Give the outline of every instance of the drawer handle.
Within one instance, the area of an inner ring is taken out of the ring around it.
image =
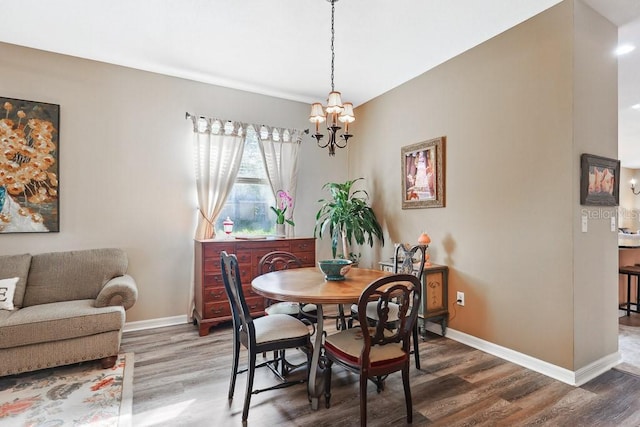
[[[259,305],[261,304],[257,303],[253,305],[251,305],[249,306],[250,310],[253,310],[259,307]]]
[[[209,294],[209,296],[213,298],[217,298],[223,295],[223,291],[213,292],[215,291],[210,291]]]
[[[224,309],[222,308],[212,308],[211,310],[212,314],[220,314],[224,312]]]

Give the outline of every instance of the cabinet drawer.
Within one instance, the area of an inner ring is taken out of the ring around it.
[[[239,265],[245,264],[247,265],[251,265],[252,259],[252,252],[249,250],[238,250],[236,254],[236,256],[238,260]]]
[[[229,303],[226,301],[222,302],[212,302],[204,304],[204,310],[203,317],[208,318],[222,317],[231,315],[231,309]]]
[[[232,253],[236,250],[233,243],[216,243],[214,244],[204,244],[203,249],[204,259],[216,259],[219,265],[220,261],[220,252],[225,251],[228,253]]]
[[[221,270],[221,262],[219,256],[217,257],[219,258],[205,258],[203,262],[203,268],[205,272],[220,272]]]
[[[226,293],[224,287],[208,287],[203,289],[203,298],[205,303],[212,302],[223,302],[228,301]]]
[[[219,287],[224,290],[224,284],[221,272],[218,271],[218,272],[214,274],[214,273],[207,272],[204,274],[203,283],[204,287]]]
[[[263,251],[266,253],[276,250],[289,250],[290,246],[289,241],[285,240],[263,240],[259,241],[247,241],[239,242],[235,245],[238,251],[244,249],[256,251]]]
[[[300,252],[311,252],[315,253],[315,240],[310,239],[308,240],[294,240],[290,242],[291,252],[295,253]]]
[[[301,260],[303,267],[310,267],[315,266],[315,252],[311,251],[312,252],[298,252],[294,254]]]
[[[265,298],[258,294],[257,294],[250,285],[246,286],[243,286],[243,291],[245,299],[246,298],[252,298],[259,297],[264,299]]]
[[[216,272],[205,272],[203,280],[204,287],[219,287],[224,290],[224,283],[222,274],[219,270]],[[239,266],[241,283],[246,284],[250,284],[252,277],[251,272],[251,268],[248,264],[244,266]]]
[[[264,311],[264,299],[262,296],[258,296],[260,297],[245,298],[247,306],[250,312],[250,313]]]

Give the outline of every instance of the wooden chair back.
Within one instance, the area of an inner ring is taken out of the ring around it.
[[[230,305],[232,313],[232,318],[234,330],[238,331],[242,326],[243,335],[248,334],[251,343],[255,343],[255,327],[244,297],[237,258],[235,254],[229,254],[225,251],[221,251],[221,263],[222,275],[225,289]],[[244,343],[249,343],[249,340]]]
[[[426,260],[426,245],[418,245],[412,246],[402,243],[398,243],[395,245],[394,256],[394,273],[399,274],[415,274],[421,281]],[[416,266],[416,260],[418,265]]]
[[[292,253],[284,251],[273,251],[266,254],[260,259],[258,266],[258,273],[263,274],[270,272],[294,268],[298,268],[302,267],[302,260]]]
[[[409,352],[410,339],[418,314],[419,309],[421,282],[414,274],[396,274],[378,279],[371,283],[361,294],[358,304],[358,314],[364,342],[361,359],[361,366],[366,367],[370,365],[369,355],[373,346],[394,343],[402,343],[402,347],[408,356]],[[389,303],[398,305],[397,327],[390,331],[386,326],[388,321]],[[372,327],[367,320],[367,304],[376,299],[376,310],[379,321]]]

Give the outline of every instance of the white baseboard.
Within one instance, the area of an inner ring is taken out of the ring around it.
[[[122,332],[138,331],[141,330],[170,326],[191,322],[187,315],[178,315],[180,316],[175,316],[155,319],[131,322],[126,322]]]
[[[500,358],[519,365],[573,386],[579,386],[607,371],[621,362],[621,356],[619,352],[608,355],[576,371],[572,371],[493,343],[478,338],[451,328],[447,328],[446,333],[446,337]],[[426,329],[441,336],[441,328],[439,324],[427,323]]]

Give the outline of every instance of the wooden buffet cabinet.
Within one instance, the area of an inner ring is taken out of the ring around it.
[[[258,263],[265,254],[272,251],[286,251],[294,253],[302,260],[303,266],[308,267],[315,265],[315,238],[268,238],[267,239],[249,240],[232,239],[228,240],[195,240],[195,258],[194,295],[195,299],[194,318],[194,324],[198,325],[200,336],[208,335],[210,327],[231,320],[231,311],[225,291],[222,277],[220,261],[220,252],[225,251],[230,254],[236,254],[238,261],[245,299],[250,309],[252,316],[259,316],[264,314],[264,298],[254,293],[251,287],[251,280],[258,275]]]
[[[422,278],[422,298],[421,296],[422,304],[419,311],[419,318],[422,319],[422,331],[424,331],[426,321],[438,321],[441,326],[443,336],[445,336],[448,319],[448,267],[443,265],[432,264],[428,266],[425,266]],[[385,271],[394,272],[392,260],[379,263],[381,269]]]

